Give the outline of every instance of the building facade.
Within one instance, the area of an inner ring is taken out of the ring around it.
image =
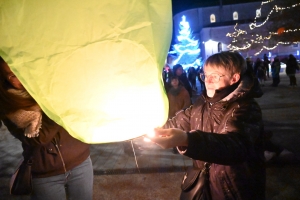
[[[215,53],[228,50],[228,46],[233,39],[226,34],[234,32],[234,28],[237,23],[240,29],[246,28],[256,18],[265,19],[274,5],[265,5],[261,7],[261,2],[253,2],[249,3],[244,3],[228,5],[206,7],[200,8],[196,8],[184,11],[177,14],[173,17],[174,31],[174,35],[178,35],[179,25],[183,15],[190,24],[190,26],[194,38],[200,41],[201,56],[203,60]],[[279,45],[275,48],[271,50],[264,49],[257,54],[258,50],[252,50],[240,51],[244,57],[250,57],[254,60],[258,57],[262,58],[264,54],[268,55],[270,59],[274,58],[276,56],[285,56],[291,54],[295,55],[299,59],[300,44],[286,45]],[[268,31],[265,29],[260,29],[260,31]]]

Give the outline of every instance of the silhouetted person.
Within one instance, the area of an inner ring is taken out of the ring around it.
[[[271,70],[273,82],[271,86],[277,87],[280,82],[280,71],[281,67],[280,62],[278,57],[275,57],[273,62],[271,66]]]
[[[269,77],[269,67],[270,61],[267,56],[268,55],[264,54],[263,61],[263,63],[264,69],[266,73],[266,77],[270,78]]]
[[[291,54],[290,53],[288,60],[286,64],[286,73],[290,80],[290,86],[297,86],[295,74],[297,69],[298,71],[299,69],[299,68],[296,58]]]
[[[260,58],[257,58],[254,64],[253,68],[255,76],[257,76],[257,73],[258,67],[262,65],[262,62]]]

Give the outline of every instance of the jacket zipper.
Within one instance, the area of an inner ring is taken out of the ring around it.
[[[58,145],[56,138],[54,138],[55,144],[56,147],[60,156],[63,166],[65,173],[67,172],[63,158],[59,148]]]

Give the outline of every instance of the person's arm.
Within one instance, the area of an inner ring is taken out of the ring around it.
[[[276,74],[279,74],[280,72],[281,66],[279,61],[276,68]]]
[[[35,146],[38,145],[43,145],[47,144],[52,141],[52,140],[57,133],[59,128],[59,125],[58,125],[44,114],[43,115],[42,122],[42,126],[40,130],[39,131],[39,135],[40,136],[36,137],[29,138],[24,135],[24,129],[20,128],[17,127],[14,123],[7,119],[2,120],[4,124],[12,135],[18,139],[23,143],[27,145]]]
[[[164,129],[173,128],[177,128],[186,131],[190,131],[190,118],[193,107],[193,106],[188,107],[190,108],[184,109],[182,110],[177,112],[175,116],[168,120],[163,127]]]
[[[180,150],[184,151],[183,154],[193,159],[225,165],[235,164],[244,162],[248,157],[256,154],[254,147],[262,140],[262,116],[261,111],[257,103],[252,102],[250,104],[238,107],[231,113],[229,118],[226,122],[226,132],[222,134],[214,133],[209,133],[198,130],[188,132],[176,129],[169,129],[165,130],[157,129],[155,130],[156,134],[154,138],[148,138],[159,145],[163,148],[168,148],[178,146]]]
[[[256,103],[252,103],[247,105],[241,106],[235,109],[230,117],[226,122],[226,134],[208,133],[200,131],[192,131],[188,133],[188,145],[184,155],[197,160],[202,160],[208,162],[216,163],[224,165],[228,165],[241,163],[251,156],[256,154],[254,147],[262,141],[262,116],[261,111],[259,107]]]
[[[190,131],[190,117],[193,107],[194,106],[190,106],[189,108],[181,110],[182,111],[177,112],[175,116],[168,120],[162,128],[158,128],[154,130],[156,136],[152,137],[147,134],[145,137],[163,148],[167,148],[179,146],[186,146],[187,144],[187,132]]]
[[[299,66],[297,61],[295,59],[294,66],[295,64],[294,68],[295,66],[295,70],[299,70]]]

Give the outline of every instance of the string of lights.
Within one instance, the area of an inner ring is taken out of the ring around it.
[[[260,54],[264,49],[268,50],[272,50],[278,47],[279,44],[289,45],[295,43],[295,44],[298,42],[292,42],[294,43],[288,42],[278,42],[277,44],[272,47],[268,47],[264,46],[257,52],[254,54],[256,56]]]
[[[266,18],[265,21],[260,24],[257,24],[256,20],[258,17],[256,16],[253,23],[252,22],[249,26],[251,30],[255,28],[263,26],[269,19],[272,13],[275,11],[277,12],[280,11],[287,9],[290,9],[295,7],[300,6],[300,3],[297,3],[291,6],[284,7],[280,7],[276,5],[274,5],[274,6],[269,13]],[[271,0],[267,2],[264,4],[272,2],[274,0]],[[261,9],[261,8],[263,4],[262,2],[260,9]]]
[[[283,33],[294,32],[300,31],[300,27],[299,29],[291,29],[283,30],[281,33],[277,31],[278,32],[270,32],[270,35],[278,35]]]
[[[243,30],[237,28],[238,24],[237,23],[234,27],[234,32],[232,33],[227,33],[226,36],[232,38],[232,42],[227,47],[231,50],[239,51],[240,50],[247,50],[251,48],[253,44],[264,44],[269,40],[275,35],[278,35],[286,33],[291,33],[300,31],[300,28],[288,29],[282,28],[284,27],[279,28],[276,32],[268,32],[267,35],[257,34],[259,33],[253,34],[248,34],[250,30],[253,33],[253,29],[261,27],[267,23],[269,19],[272,14],[277,12],[293,8],[300,6],[300,3],[297,3],[290,6],[285,7],[281,7],[277,5],[274,5],[264,21],[262,23],[258,24],[256,21],[259,16],[254,17],[254,22],[249,24],[249,31]],[[263,50],[272,50],[276,48],[281,44],[286,45],[296,44],[300,41],[292,42],[286,42],[280,41],[273,45],[271,46],[273,47],[268,47],[267,45],[263,45],[261,49],[257,52],[254,54],[256,55],[260,54]],[[263,1],[260,6],[259,10],[261,11],[263,5],[273,2],[275,0],[271,0],[267,1]],[[239,43],[240,45],[239,47],[238,45]]]
[[[271,0],[267,1],[263,1],[261,4],[259,9],[257,9],[261,12],[263,5],[266,4],[273,2],[275,0]],[[259,27],[257,26],[256,25],[256,21],[258,17],[261,17],[257,15],[256,15],[254,19],[254,20],[255,21],[249,25],[251,29],[251,24],[253,24],[254,27]],[[270,11],[272,14],[273,10],[273,9]],[[268,16],[270,16],[270,12],[269,14]]]

